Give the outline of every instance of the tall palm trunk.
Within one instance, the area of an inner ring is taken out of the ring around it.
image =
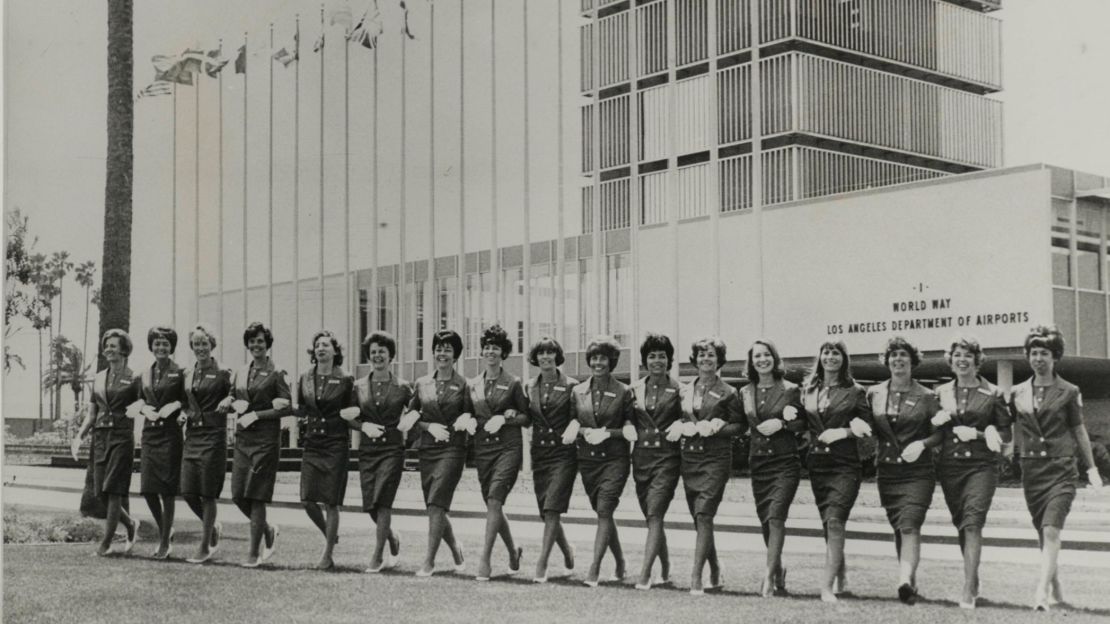
[[[100,315],[100,335],[109,328],[129,329],[131,255],[133,152],[133,112],[132,89],[133,55],[133,0],[108,0],[108,59],[107,146],[103,258]],[[101,357],[98,369],[107,365]]]
[[[38,347],[39,355],[38,359],[39,365],[38,376],[39,382],[38,405],[38,422],[40,427],[43,416],[43,397],[44,393],[43,388],[43,363],[42,340],[42,329],[37,329],[38,339]]]
[[[90,287],[86,285],[86,302],[83,339],[82,343],[81,360],[80,370],[83,371],[85,362],[88,358],[88,349],[87,345],[88,335],[88,327],[90,304]],[[77,405],[79,408],[80,402],[80,395],[77,396]]]

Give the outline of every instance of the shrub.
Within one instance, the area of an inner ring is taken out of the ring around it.
[[[3,543],[19,544],[56,542],[73,543],[92,542],[98,540],[103,530],[101,524],[96,520],[65,515],[31,514],[7,510],[3,514]]]

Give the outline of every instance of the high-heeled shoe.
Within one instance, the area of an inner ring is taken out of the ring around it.
[[[510,576],[514,576],[520,573],[521,567],[523,548],[521,547],[517,547],[516,552],[517,566],[514,568],[510,563],[508,574]]]
[[[918,596],[916,588],[907,583],[903,583],[898,588],[898,597],[901,602],[908,605],[914,605],[917,601]]]
[[[959,601],[959,607],[962,609],[967,609],[972,610],[976,608],[977,597],[972,597],[971,602],[965,602],[962,600]]]
[[[777,597],[782,597],[790,595],[785,584],[785,580],[787,572],[785,568],[781,568],[772,593]]]

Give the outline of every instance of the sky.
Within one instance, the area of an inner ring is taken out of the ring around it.
[[[101,262],[106,114],[106,3],[81,0],[5,0],[3,22],[4,210],[21,209],[28,217],[40,251],[69,250],[72,260]],[[1103,0],[1007,0],[996,16],[1003,20],[1003,92],[994,97],[1004,101],[1004,157],[1006,166],[1043,162],[1110,176],[1110,41],[1103,32],[1110,19],[1110,3]],[[319,29],[320,4],[293,0],[144,0],[135,3],[135,90],[150,82],[150,56],[194,46],[209,48],[225,37],[225,50],[234,50],[248,31],[251,63],[266,61],[270,23],[275,22],[276,48],[291,40],[293,14],[300,13],[302,22],[302,92],[310,94],[317,75],[309,49]],[[449,70],[460,41],[458,32],[437,32],[437,109],[431,111],[427,81],[414,80],[409,87],[410,142],[429,140],[421,120],[435,115],[441,151],[459,150],[452,128],[459,113],[455,101],[461,92],[473,126],[467,139],[468,166],[488,168],[489,122],[475,112],[488,104],[482,64],[489,62],[489,2],[468,0],[465,21],[466,87]],[[166,238],[153,235],[172,226],[152,208],[165,198],[172,126],[163,122],[169,98],[141,101],[136,108],[136,256],[166,258]],[[526,93],[536,119],[551,112],[543,106],[552,99],[554,3],[532,1],[528,20],[531,81]],[[520,1],[500,0],[495,58],[499,70],[498,101],[517,102],[526,96],[521,77],[523,44],[517,26],[523,18]],[[34,415],[37,410],[37,341],[33,331],[23,327],[10,342],[28,367],[3,376],[4,412]],[[164,317],[166,262],[144,262],[135,266],[135,328]],[[509,181],[519,178],[520,107],[506,105],[498,110],[499,121],[510,128],[498,135],[498,176]],[[576,134],[576,34],[571,26],[578,0],[564,0],[566,136]],[[438,201],[488,201],[488,191],[475,184],[464,191],[445,181],[427,182],[427,168],[416,165],[409,183],[417,194],[435,187]],[[80,339],[85,312],[83,295],[72,281],[65,284],[62,333]],[[265,149],[261,84],[252,83],[248,152]],[[533,140],[533,167],[552,167],[550,144],[557,139],[550,124],[542,125]],[[355,112],[366,106],[365,58],[352,55],[357,78],[351,86]],[[342,127],[331,106],[325,131],[327,164],[331,172]],[[423,43],[429,8],[422,0],[412,0],[412,26]],[[458,2],[440,0],[435,7],[446,23],[457,23]],[[520,186],[504,182],[497,198],[507,204],[519,200]],[[400,71],[396,53],[383,48],[384,77]],[[227,116],[242,115],[232,83],[225,92]],[[275,124],[286,123],[290,117],[288,98],[278,96]],[[302,119],[312,120],[319,105],[311,95],[302,96]],[[334,85],[338,46],[331,46],[325,78]],[[418,45],[407,61],[423,68],[431,58]],[[178,132],[186,133],[191,104],[182,98]],[[390,30],[400,17],[392,2],[381,3]],[[314,139],[301,146],[307,163],[320,153]],[[555,180],[545,177],[545,186],[531,189],[539,197],[552,196]],[[229,183],[227,205],[236,205],[243,186]],[[302,274],[321,249],[308,248],[301,258]],[[241,144],[242,132],[229,126],[224,141]],[[229,175],[233,175],[242,151],[227,154]],[[384,111],[399,107],[398,95],[392,92],[382,104]],[[211,123],[202,123],[204,145],[215,140]],[[568,163],[577,161],[574,143],[564,138]],[[247,251],[256,251],[260,233],[252,231]],[[352,121],[352,132],[367,132],[364,119]],[[265,189],[249,186],[253,206]],[[212,268],[214,252],[204,251],[205,270]],[[488,235],[466,224],[466,237]],[[365,157],[356,145],[351,157],[356,165]],[[566,180],[576,180],[575,166],[567,166]],[[286,171],[277,171],[278,184],[288,184]],[[353,181],[355,191],[365,191],[365,179]],[[202,193],[205,209],[211,210],[213,197]],[[94,309],[88,323],[94,333],[98,321]],[[327,2],[328,14],[346,5]],[[320,189],[333,203],[335,188]],[[382,127],[383,136],[398,132],[395,127]],[[211,175],[213,164],[206,161],[203,175]],[[236,249],[236,241],[224,240],[225,249]],[[229,274],[229,289],[242,279]],[[356,19],[363,4],[351,2]],[[189,222],[177,220],[188,236]],[[295,229],[289,220],[280,229]],[[204,240],[206,251],[217,245]]]

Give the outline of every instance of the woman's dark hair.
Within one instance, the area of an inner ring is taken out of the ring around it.
[[[977,367],[981,365],[984,359],[983,351],[979,342],[976,338],[968,336],[959,336],[951,340],[949,347],[944,355],[946,361],[951,368],[952,362],[952,356],[956,348],[962,348],[973,356],[974,362]]]
[[[494,324],[485,330],[480,340],[480,345],[483,349],[488,345],[492,345],[500,348],[502,360],[507,358],[511,352],[513,347],[512,341],[510,340],[506,331],[498,324]]]
[[[764,339],[760,339],[753,342],[747,353],[746,375],[751,382],[755,382],[759,378],[753,363],[753,353],[756,346],[761,345],[765,347],[771,353],[773,360],[772,376],[775,380],[779,380],[784,377],[785,373],[781,357],[776,347],[772,341]]]
[[[178,340],[177,332],[174,329],[167,326],[154,326],[148,330],[147,338],[148,350],[153,350],[153,342],[160,337],[166,340],[170,343],[170,353],[174,354]]]
[[[647,358],[650,353],[658,351],[663,351],[667,359],[667,370],[670,370],[674,361],[674,346],[666,335],[649,332],[640,347],[641,363],[646,369],[647,363]]]
[[[1048,349],[1051,353],[1054,359],[1058,361],[1063,357],[1065,348],[1065,341],[1063,336],[1059,329],[1054,325],[1039,325],[1030,329],[1024,342],[1024,349],[1027,360],[1032,348],[1037,347]]]
[[[593,338],[586,349],[586,362],[588,363],[594,356],[599,355],[605,356],[608,359],[610,371],[615,370],[619,360],[621,347],[617,341],[610,336],[604,335],[600,335]]]
[[[318,340],[325,337],[329,339],[335,351],[335,355],[333,361],[333,366],[341,366],[343,362],[343,355],[342,348],[334,334],[329,330],[320,330],[313,335],[312,342],[312,346],[308,351],[311,363],[316,364],[315,349],[315,345]]]
[[[365,338],[362,344],[362,355],[365,360],[369,360],[369,349],[372,344],[377,344],[386,348],[392,361],[396,355],[396,342],[393,336],[387,332],[381,331],[374,331]]]
[[[119,340],[121,356],[127,357],[132,353],[133,345],[131,338],[126,332],[120,329],[113,328],[105,331],[99,343],[102,351],[106,342],[109,338],[116,338]]]
[[[560,366],[564,364],[565,358],[563,349],[558,341],[549,336],[543,336],[532,345],[529,352],[529,361],[531,365],[539,367],[537,356],[542,353],[554,353],[556,358],[556,366]]]
[[[888,367],[889,357],[894,351],[901,350],[905,351],[910,355],[912,367],[917,367],[921,361],[921,356],[919,351],[914,345],[904,338],[900,336],[895,336],[890,338],[887,342],[883,353],[880,357],[880,361],[884,367]]]
[[[250,340],[260,334],[264,337],[267,349],[272,348],[274,339],[271,330],[262,323],[257,321],[249,324],[243,334],[243,343],[246,348]]]
[[[435,333],[432,340],[432,348],[433,352],[440,344],[447,344],[452,348],[455,360],[458,360],[463,351],[463,343],[461,338],[458,333],[452,330],[442,330]]]
[[[691,345],[691,353],[688,361],[696,367],[698,355],[704,351],[714,351],[717,359],[717,367],[718,371],[726,362],[727,348],[724,342],[720,339],[716,337],[705,337],[694,341]]]
[[[829,340],[822,343],[817,351],[813,371],[804,383],[804,387],[814,389],[818,384],[823,382],[825,371],[821,359],[821,355],[825,349],[833,349],[839,352],[843,361],[841,366],[837,373],[837,382],[842,387],[851,387],[855,383],[850,370],[850,357],[845,342],[837,340],[833,341]]]

